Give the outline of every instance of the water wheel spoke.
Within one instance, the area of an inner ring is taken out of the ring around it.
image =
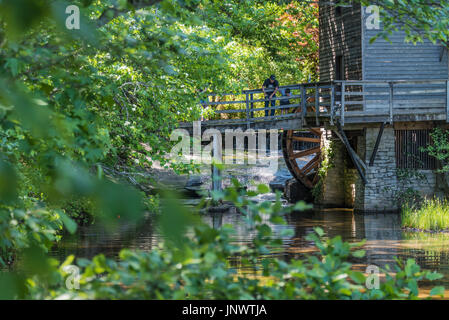
[[[319,153],[318,155],[313,158],[307,165],[302,168],[302,173],[306,175],[312,170],[318,168],[320,161],[319,163],[320,157]]]
[[[299,136],[292,136],[292,139],[296,141],[310,142],[319,143],[320,143],[320,138],[307,137]]]
[[[321,128],[306,128],[299,130],[289,130],[284,132],[282,146],[285,160],[288,169],[295,178],[305,186],[310,189],[312,189],[319,179],[318,171],[321,161]],[[303,161],[297,161],[298,158],[309,156],[309,159],[300,159]],[[305,162],[306,164],[300,167],[300,164]],[[301,109],[298,107],[297,112]]]
[[[313,133],[318,136],[321,136],[322,132],[321,134],[320,128],[309,128],[309,130]]]
[[[305,176],[304,177],[301,182],[307,187],[311,189],[312,189],[314,184],[312,183],[314,182],[309,179],[307,178],[309,177]]]
[[[298,152],[291,155],[290,159],[296,159],[305,156],[320,152],[320,147],[316,147],[316,148],[309,149]]]
[[[315,161],[310,167],[305,170],[302,171],[304,172],[302,173],[307,174],[314,169],[318,168],[319,165],[319,161]]]
[[[314,179],[313,177],[312,184],[314,185],[318,182],[319,176],[318,174],[315,174]]]

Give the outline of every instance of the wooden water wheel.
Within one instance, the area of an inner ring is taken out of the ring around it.
[[[282,148],[285,161],[288,168],[292,175],[305,186],[310,189],[317,183],[319,178],[318,171],[321,160],[321,133],[320,128],[306,128],[299,130],[288,130],[284,131],[282,141]]]

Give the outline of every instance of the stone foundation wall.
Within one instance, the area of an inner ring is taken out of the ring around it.
[[[331,132],[327,130],[326,134],[322,135],[323,139],[322,144],[327,148],[332,144],[332,155],[330,160],[332,164],[327,171],[327,175],[323,181],[322,196],[318,203],[325,207],[338,207],[345,208],[354,206],[355,194],[355,186],[357,178],[357,173],[355,169],[349,169],[346,162],[348,158],[346,149],[343,143],[337,138],[332,138]]]
[[[330,138],[330,131],[325,134],[322,135],[327,137],[325,137],[324,145],[328,148],[332,140],[332,149],[331,166],[328,168],[326,176],[323,181],[322,196],[319,202],[322,205],[326,207],[345,207],[345,199],[344,188],[336,186],[344,186],[344,152],[345,152],[343,143],[339,140]]]
[[[354,207],[355,202],[356,184],[358,174],[356,169],[350,169],[346,167],[344,170],[344,197],[345,207]]]
[[[357,211],[359,209],[363,210],[364,206],[365,189],[362,180],[358,174],[359,173],[357,173],[355,185],[355,192],[354,207]],[[361,136],[357,137],[357,153],[361,159],[365,159],[366,157],[366,143],[365,136]]]
[[[436,177],[435,173],[431,170],[418,170],[419,175],[423,175],[423,178],[419,177],[415,177],[407,181],[405,185],[402,186],[405,187],[409,187],[419,191],[422,196],[425,197],[432,197],[434,194],[435,189]],[[401,183],[401,181],[398,182]]]
[[[391,127],[385,127],[376,155],[373,166],[369,166],[370,159],[379,132],[379,128],[365,128],[365,156],[364,160],[367,165],[367,169],[365,173],[367,183],[364,187],[364,191],[363,200],[356,202],[363,207],[356,207],[355,210],[370,211],[396,211],[399,209],[394,197],[398,187],[398,183],[396,173],[395,146],[394,129]]]
[[[331,138],[330,132],[324,135],[323,144],[327,146],[332,141],[333,156],[331,160],[332,166],[328,171],[323,183],[323,195],[319,204],[328,207],[353,207],[356,212],[393,212],[399,210],[397,196],[408,188],[419,191],[422,196],[432,197],[435,189],[435,175],[432,170],[421,170],[417,172],[425,178],[416,177],[402,180],[397,177],[395,153],[395,137],[394,128],[386,125],[374,161],[373,167],[368,165],[378,136],[379,128],[365,128],[362,136],[357,137],[357,153],[364,161],[367,167],[365,174],[368,183],[364,185],[356,169],[350,169],[345,161],[350,161],[345,146],[339,139]]]
[[[419,191],[422,196],[430,197],[433,196],[435,185],[435,175],[432,170],[420,170],[417,172],[425,178],[414,177],[410,179],[402,180],[397,177],[397,173],[395,153],[395,136],[393,127],[385,127],[373,165],[369,166],[370,157],[373,151],[379,130],[379,128],[366,128],[364,137],[359,137],[359,141],[364,140],[360,145],[365,149],[358,154],[364,159],[367,166],[366,177],[368,183],[364,186],[358,177],[355,206],[354,207],[355,211],[370,212],[387,212],[398,211],[400,208],[397,200],[398,194],[405,191],[408,188]]]

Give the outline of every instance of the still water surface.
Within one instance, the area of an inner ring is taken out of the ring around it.
[[[433,234],[405,232],[401,228],[400,216],[396,214],[386,214],[382,213],[365,215],[355,214],[350,209],[334,209],[308,212],[298,212],[287,216],[287,226],[272,226],[272,229],[280,231],[283,227],[293,230],[294,237],[284,239],[283,254],[286,258],[300,258],[314,250],[313,244],[305,239],[316,225],[324,230],[327,237],[341,236],[345,241],[356,242],[366,239],[364,247],[366,254],[364,258],[352,261],[357,268],[364,270],[367,265],[376,265],[380,267],[393,263],[395,257],[404,260],[413,257],[422,268],[439,271],[444,274],[444,278],[435,284],[442,284],[449,288],[449,234]],[[100,225],[80,227],[75,235],[67,235],[51,250],[51,255],[62,260],[72,253],[77,257],[91,258],[95,255],[101,253],[114,258],[123,247],[148,251],[156,247],[161,238],[154,226],[153,220],[149,216],[143,224],[133,225],[121,223],[113,232]],[[273,152],[269,158],[271,164],[258,160],[256,164],[231,166],[223,173],[224,185],[229,184],[229,177],[237,177],[244,186],[256,183],[275,183],[282,185],[287,179],[291,178],[280,153]],[[245,224],[242,215],[234,210],[226,213],[202,216],[210,226],[219,227],[223,224],[232,224],[237,231],[234,240],[239,243],[249,243],[254,235]],[[186,183],[177,176],[173,175],[168,179],[166,174],[157,176],[158,180],[165,180],[169,185],[181,187]],[[202,188],[208,189],[210,184],[210,167],[205,166],[201,171]],[[259,200],[269,200],[275,197],[269,193]],[[308,159],[297,159],[302,162]],[[273,163],[277,164],[273,171]],[[422,287],[428,287],[424,283]]]
[[[271,226],[278,231],[283,228],[288,228],[294,231],[294,237],[284,239],[283,254],[286,258],[300,258],[314,250],[313,244],[306,240],[306,236],[313,231],[313,227],[318,226],[324,230],[327,238],[339,235],[345,240],[352,242],[367,240],[363,247],[366,251],[366,257],[352,261],[356,267],[363,269],[367,265],[376,265],[381,267],[393,263],[396,256],[401,259],[414,258],[421,267],[432,270],[436,270],[444,274],[444,278],[437,283],[449,287],[449,235],[416,233],[404,232],[400,225],[400,216],[395,214],[371,214],[367,215],[353,214],[352,210],[342,209],[295,213],[287,216],[288,225],[281,226]],[[149,217],[143,224],[138,225],[123,224],[112,232],[98,225],[80,227],[76,234],[65,236],[61,242],[53,248],[51,255],[62,260],[69,254],[73,254],[77,257],[91,258],[95,255],[101,253],[111,257],[116,257],[122,248],[128,248],[148,251],[156,247],[161,238],[155,229],[152,221]],[[254,234],[249,231],[243,220],[242,214],[231,212],[204,216],[203,218],[210,226],[219,227],[223,224],[232,224],[236,230],[234,241],[242,244],[250,242]]]

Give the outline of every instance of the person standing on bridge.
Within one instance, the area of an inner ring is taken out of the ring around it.
[[[290,102],[289,96],[290,97],[291,95],[291,90],[288,88],[286,88],[284,92],[283,97],[280,101],[280,105],[283,106],[292,104]],[[281,109],[281,114],[288,113],[288,110],[286,109]]]
[[[270,78],[266,79],[263,84],[262,89],[263,92],[265,96],[265,108],[269,108],[268,107],[271,101],[271,107],[275,107],[276,101],[272,99],[275,97],[279,89],[279,83],[276,79],[275,75],[271,75]],[[275,112],[275,108],[270,110],[271,111],[270,116],[274,116]],[[265,111],[265,115],[267,118],[268,114],[268,109],[266,109]]]

